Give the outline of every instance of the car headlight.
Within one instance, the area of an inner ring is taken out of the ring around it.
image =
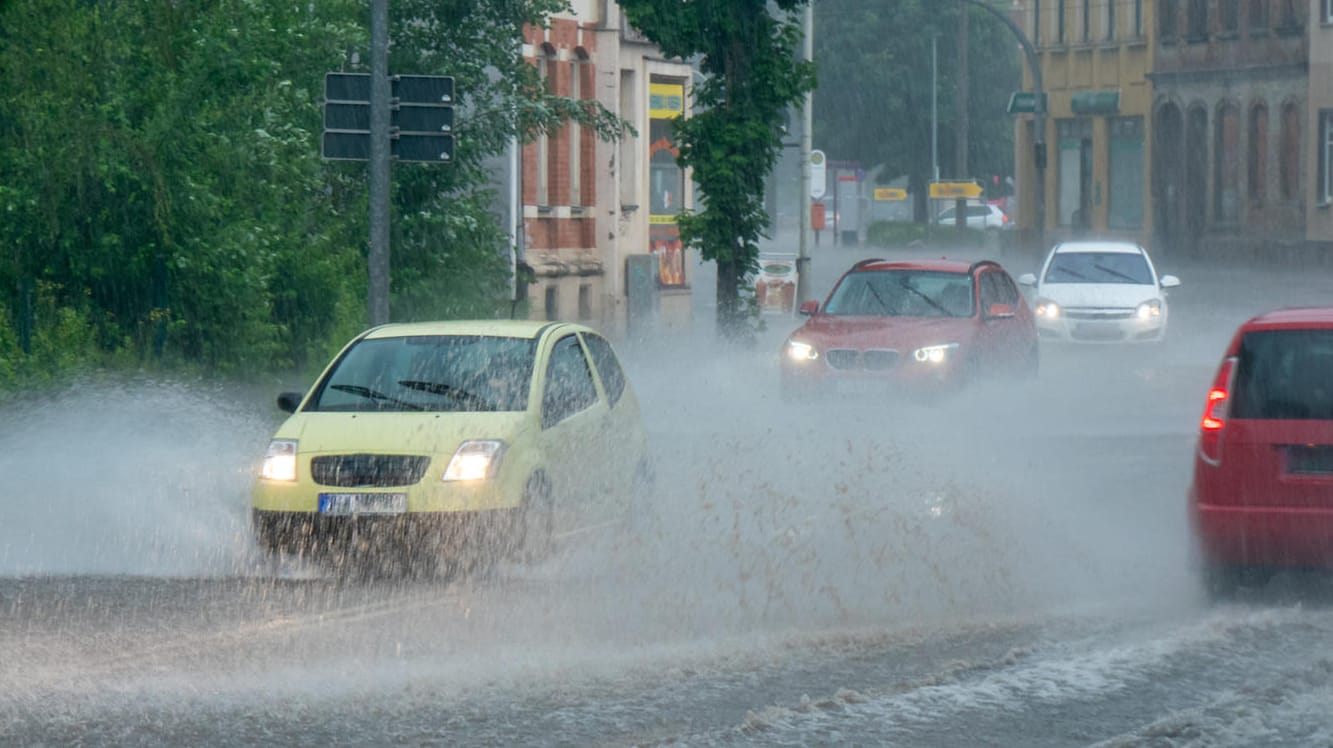
[[[788,340],[786,344],[786,354],[790,358],[797,361],[803,361],[817,359],[819,354],[813,345],[795,340]]]
[[[1050,299],[1038,298],[1035,303],[1034,311],[1037,317],[1053,320],[1060,318],[1060,306]]]
[[[297,440],[275,439],[269,443],[261,470],[261,476],[265,479],[277,481],[295,481],[297,476]]]
[[[938,345],[926,346],[915,349],[913,355],[916,361],[937,364],[944,362],[949,357],[949,352],[959,347],[957,343],[949,343]]]
[[[497,470],[506,445],[502,440],[467,440],[460,445],[451,459],[443,474],[443,481],[460,481],[479,480],[493,477]]]
[[[1153,299],[1139,304],[1136,308],[1136,316],[1139,320],[1144,321],[1161,317],[1162,305],[1160,299]]]

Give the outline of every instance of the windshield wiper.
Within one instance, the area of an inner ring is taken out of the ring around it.
[[[865,287],[869,291],[879,304],[886,314],[890,315],[894,314],[892,310],[878,293],[872,284],[867,283]]]
[[[1140,281],[1133,277],[1108,267],[1098,264],[1094,264],[1093,267],[1109,275],[1115,276],[1131,283],[1140,283]]]
[[[486,410],[494,410],[494,404],[482,397],[459,387],[445,383],[416,380],[399,380],[398,385],[434,394],[446,396],[461,402],[471,403],[479,409]]]
[[[1054,274],[1059,273],[1066,275],[1071,276],[1080,280],[1088,280],[1087,276],[1073,269],[1062,267],[1057,267],[1051,269],[1047,274],[1048,282],[1050,282],[1050,276]]]
[[[924,300],[932,307],[946,316],[953,316],[943,306],[923,292],[909,284],[908,280],[904,279],[899,281],[900,286]]]
[[[421,406],[406,402],[364,386],[344,384],[331,384],[329,388],[361,396],[374,401],[390,403],[407,410],[424,410]]]

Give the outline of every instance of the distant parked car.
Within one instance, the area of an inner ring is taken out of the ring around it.
[[[1244,585],[1262,583],[1278,568],[1318,568],[1333,570],[1333,308],[1282,309],[1257,316],[1242,324],[1227,347],[1207,395],[1197,442],[1189,504],[1205,588],[1213,597],[1226,597]]]
[[[980,377],[999,375],[1035,377],[1039,363],[1038,342],[1030,308],[1008,273],[995,261],[966,262],[946,260],[896,261],[873,259],[858,262],[841,277],[822,307],[816,300],[803,303],[799,311],[810,318],[786,339],[780,358],[780,380],[784,399],[793,400],[819,394],[847,394],[868,397],[935,395],[956,392]]]
[[[1122,241],[1082,240],[1059,243],[1047,256],[1040,277],[1027,272],[1019,277],[1020,284],[1035,287],[1034,311],[1042,340],[1109,343],[1124,342],[1154,342],[1162,340],[1167,330],[1168,307],[1165,289],[1180,286],[1180,280],[1174,275],[1159,275],[1146,250],[1138,244]]]
[[[965,217],[967,227],[980,230],[993,229],[1005,229],[1012,228],[1013,224],[1009,216],[998,206],[988,203],[970,202],[965,205],[966,210]],[[938,222],[945,225],[956,225],[956,207],[949,207],[939,213]]]

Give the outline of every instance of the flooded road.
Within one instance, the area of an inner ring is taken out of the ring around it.
[[[277,418],[270,394],[154,382],[90,383],[50,398],[13,405],[0,436],[10,512],[0,529],[0,745],[1224,745],[1333,745],[1333,596],[1327,579],[1283,576],[1249,598],[1217,608],[1204,605],[1188,568],[1184,500],[1197,421],[1220,350],[1236,324],[1262,307],[1321,300],[1319,279],[1166,266],[1185,281],[1172,295],[1172,331],[1163,347],[1046,349],[1036,382],[991,384],[939,405],[835,401],[787,406],[777,399],[774,357],[792,320],[773,320],[754,351],[721,351],[704,340],[630,341],[621,350],[645,414],[657,468],[656,517],[641,535],[607,532],[565,538],[558,555],[538,565],[505,565],[488,579],[340,579],[317,567],[271,566],[253,552],[245,522],[251,473]],[[825,262],[814,291],[822,295],[838,271],[856,255]]]

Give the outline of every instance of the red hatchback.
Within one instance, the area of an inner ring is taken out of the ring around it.
[[[1191,516],[1207,591],[1214,596],[1226,596],[1245,583],[1265,581],[1274,570],[1286,568],[1333,569],[1333,307],[1276,310],[1250,319],[1234,335],[1208,394],[1197,447],[1190,496]]]
[[[905,390],[917,394],[937,394],[957,391],[978,375],[996,372],[1032,376],[1038,368],[1038,341],[1033,315],[1010,275],[994,261],[891,261],[872,259],[858,262],[839,279],[821,309],[817,301],[802,303],[800,312],[811,317],[786,339],[781,356],[781,384],[784,397],[797,398],[811,393],[844,391],[850,394],[876,395]]]

